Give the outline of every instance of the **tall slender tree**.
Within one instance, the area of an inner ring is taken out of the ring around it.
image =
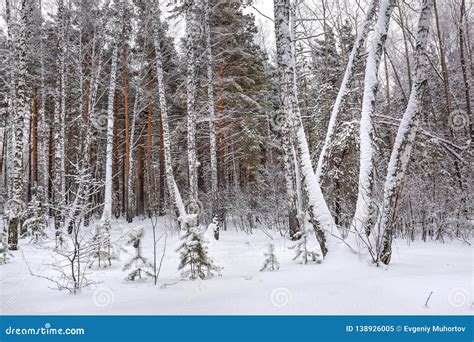
[[[401,189],[417,131],[421,109],[421,101],[423,92],[427,79],[427,67],[426,48],[430,25],[431,14],[433,5],[433,0],[422,0],[422,5],[418,22],[414,61],[414,78],[409,101],[399,127],[388,165],[387,175],[385,181],[383,203],[382,207],[376,227],[383,236],[383,248],[380,254],[380,261],[388,265],[391,259],[392,249],[391,247],[393,238],[395,218]]]
[[[365,70],[364,91],[359,131],[360,139],[360,160],[359,173],[358,194],[355,212],[350,229],[349,238],[358,245],[362,247],[360,239],[367,233],[367,229],[371,224],[371,217],[373,209],[373,196],[372,192],[374,179],[374,134],[373,119],[376,103],[376,96],[379,88],[378,71],[393,9],[396,4],[396,0],[381,0],[374,34],[369,51]]]

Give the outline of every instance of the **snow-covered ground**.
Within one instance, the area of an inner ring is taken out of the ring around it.
[[[211,241],[210,252],[217,264],[223,267],[222,275],[203,281],[180,280],[180,273],[177,269],[179,259],[175,249],[178,243],[177,234],[168,237],[166,253],[157,287],[151,280],[133,282],[125,280],[126,274],[121,268],[130,258],[132,251],[122,251],[120,259],[107,269],[93,269],[92,278],[100,283],[75,295],[53,289],[54,285],[47,280],[30,275],[25,260],[33,271],[46,275],[51,271],[44,264],[51,263],[51,252],[23,242],[20,250],[15,253],[9,264],[0,266],[1,309],[3,314],[162,314],[170,315],[191,314],[309,314],[313,315],[330,314],[400,314],[428,315],[435,314],[473,314],[473,251],[471,246],[457,242],[442,244],[435,242],[416,242],[408,246],[406,241],[399,240],[394,243],[395,249],[392,262],[388,268],[374,266],[353,256],[342,255],[330,257],[321,264],[302,265],[292,260],[295,251],[288,249],[293,243],[277,234],[273,234],[276,254],[280,263],[280,270],[275,272],[260,272],[264,259],[263,254],[270,240],[269,235],[257,229],[251,235],[232,229],[221,233],[220,241]],[[132,224],[144,226],[146,230],[143,252],[145,257],[152,259],[152,244],[151,225],[148,220]],[[113,235],[116,239],[132,227],[120,220],[114,223]],[[163,239],[158,243],[159,259],[163,245]],[[167,225],[165,219],[158,224],[161,229]],[[425,308],[425,301],[432,291],[429,303]]]

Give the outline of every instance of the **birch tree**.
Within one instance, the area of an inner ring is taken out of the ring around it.
[[[60,0],[58,4],[58,55],[59,53],[58,68],[59,76],[56,81],[54,118],[54,140],[55,144],[54,155],[54,176],[53,180],[54,190],[54,196],[55,214],[54,212],[56,235],[56,242],[58,246],[62,244],[62,227],[64,220],[61,214],[61,207],[65,206],[66,196],[65,171],[65,127],[66,105],[66,16],[64,2]]]
[[[119,40],[116,32],[120,32],[118,22],[118,18],[113,27],[113,43],[111,63],[110,80],[108,90],[107,112],[106,149],[105,184],[104,201],[104,206],[101,219],[98,228],[98,234],[100,234],[100,230],[104,229],[108,232],[111,223],[112,205],[112,190],[113,154],[114,132],[114,104],[118,58]],[[120,18],[123,13],[122,9],[123,5],[119,3],[120,8],[118,16]]]
[[[355,212],[350,229],[349,236],[349,241],[354,242],[354,239],[360,247],[362,234],[366,234],[366,228],[370,226],[371,213],[372,208],[372,192],[374,172],[374,136],[373,119],[376,103],[376,97],[379,85],[378,76],[378,71],[390,22],[392,12],[395,5],[395,0],[381,0],[374,34],[368,54],[365,72],[363,101],[362,105],[359,131],[360,139],[360,157],[358,189],[358,194]]]
[[[379,0],[371,0],[367,8],[365,17],[360,25],[356,39],[349,57],[344,75],[334,104],[332,109],[328,126],[324,142],[319,157],[316,169],[316,175],[318,182],[321,182],[321,178],[324,173],[324,169],[328,153],[328,148],[334,136],[337,122],[337,118],[343,107],[350,90],[351,85],[353,81],[356,70],[357,63],[361,59],[364,46],[373,23],[374,18],[377,11],[377,7]]]
[[[215,110],[214,67],[214,61],[211,40],[210,0],[205,0],[204,9],[205,19],[204,17],[206,40],[207,73],[207,90],[208,100],[209,122],[210,159],[211,177],[211,190],[213,198],[213,211],[216,209],[215,204],[217,196],[218,188],[217,151],[216,124],[217,119],[216,117]]]
[[[379,234],[383,234],[383,249],[380,254],[380,261],[385,264],[389,264],[391,257],[395,218],[397,211],[397,207],[400,195],[400,190],[404,179],[412,148],[415,138],[418,125],[421,108],[421,100],[424,87],[427,80],[427,67],[426,48],[430,25],[431,14],[433,5],[433,0],[421,0],[421,9],[418,21],[414,60],[414,77],[409,101],[400,124],[389,161],[385,183],[383,197],[383,205],[378,220],[377,227]]]
[[[38,114],[38,184],[43,190],[43,196],[47,203],[48,201],[48,192],[49,178],[48,159],[49,143],[48,139],[49,133],[49,126],[46,120],[46,107],[47,93],[45,77],[46,77],[45,53],[44,34],[45,28],[44,30],[45,23],[42,14],[42,9],[40,5],[39,14],[41,19],[40,24],[41,35],[40,46],[40,90],[41,88],[40,102]]]
[[[283,1],[274,1],[275,11],[275,28],[277,52],[278,75],[280,83],[280,104],[281,112],[277,113],[278,116],[276,122],[281,124],[281,139],[283,154],[282,158],[285,178],[286,190],[289,234],[291,239],[296,239],[300,230],[301,232],[298,214],[298,200],[296,188],[296,180],[295,167],[293,153],[293,144],[295,136],[295,115],[292,100],[294,93],[293,87],[296,75],[296,71],[292,69],[294,66],[294,49],[291,44],[290,19],[290,2]]]
[[[172,164],[171,153],[170,132],[168,118],[168,108],[166,100],[166,94],[163,67],[163,59],[161,49],[161,40],[159,28],[161,24],[159,3],[158,0],[153,9],[153,26],[155,57],[155,63],[158,91],[159,103],[163,129],[164,152],[165,162],[165,167],[166,179],[170,197],[176,208],[182,225],[183,225],[186,218],[186,212],[185,207],[174,177]]]
[[[193,0],[186,3],[185,15],[186,29],[186,60],[187,66],[186,81],[187,99],[186,103],[187,117],[187,146],[189,189],[189,200],[188,211],[192,214],[198,214],[199,207],[198,204],[198,165],[196,145],[196,121],[197,117],[195,108],[196,96],[196,74],[195,65],[196,61],[195,56],[195,33],[198,28],[196,26],[196,15],[197,7]]]
[[[311,220],[323,257],[327,254],[331,247],[336,249],[335,240],[340,240],[340,235],[331,215],[316,178],[311,161],[306,135],[302,124],[301,115],[298,105],[298,94],[295,74],[296,70],[295,59],[292,53],[290,29],[289,24],[290,4],[289,0],[274,0],[275,22],[275,30],[277,46],[277,59],[279,71],[282,100],[286,123],[295,130],[296,134],[295,140],[297,156],[301,170],[302,183],[304,184],[304,189],[308,204],[308,210]]]
[[[24,207],[23,196],[24,185],[23,180],[23,168],[24,118],[28,115],[29,107],[26,91],[26,82],[27,70],[26,57],[27,49],[26,45],[28,28],[27,10],[28,4],[28,0],[22,0],[21,4],[19,36],[17,42],[18,60],[16,64],[16,76],[17,80],[16,95],[16,108],[12,111],[13,117],[14,149],[11,176],[13,180],[11,195],[7,208],[8,226],[8,242],[10,251],[18,249],[18,237],[20,226],[20,215]]]

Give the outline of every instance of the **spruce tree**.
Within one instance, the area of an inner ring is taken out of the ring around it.
[[[0,265],[5,264],[7,263],[11,254],[9,251],[8,246],[8,235],[6,230],[4,229],[0,229]]]
[[[208,252],[207,242],[203,236],[201,228],[197,226],[188,229],[181,239],[181,244],[176,251],[180,253],[180,263],[178,269],[182,271],[182,276],[193,280],[198,278],[205,279],[213,276],[217,272],[219,275],[221,268],[215,265],[212,259],[209,257]]]
[[[133,229],[128,233],[128,237],[127,244],[132,246],[135,250],[135,255],[128,263],[123,266],[123,271],[131,270],[126,279],[133,281],[137,278],[140,279],[149,277],[153,277],[153,266],[146,258],[142,256],[142,241],[144,237],[145,232],[143,227],[138,227]]]
[[[23,224],[26,230],[22,236],[23,237],[27,235],[31,237],[31,242],[39,242],[47,237],[45,230],[47,226],[46,213],[47,215],[47,209],[44,205],[43,189],[39,187],[34,195],[33,193],[31,200],[28,204],[26,212],[27,217]]]
[[[299,260],[301,264],[306,264],[311,261],[319,263],[321,262],[321,255],[317,252],[315,247],[317,247],[317,242],[314,235],[314,231],[310,229],[306,229],[306,230],[298,233],[298,239],[296,243],[289,248],[295,250],[295,255],[293,260]]]
[[[267,252],[264,253],[265,258],[263,266],[260,270],[261,271],[275,271],[279,270],[280,266],[280,265],[275,254],[275,250],[274,245],[275,244],[271,243],[269,245],[268,243],[268,248]]]

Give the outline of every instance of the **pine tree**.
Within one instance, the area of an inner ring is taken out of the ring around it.
[[[254,15],[244,13],[245,4],[238,2],[224,2],[217,0],[209,0],[211,10],[209,14],[212,52],[214,65],[216,120],[218,127],[217,131],[219,182],[221,188],[231,185],[237,187],[254,184],[263,164],[262,151],[263,141],[266,136],[267,113],[272,105],[269,100],[271,89],[270,74],[267,67],[267,55],[255,41],[257,30]],[[201,74],[207,74],[207,68],[201,70]],[[201,45],[206,46],[204,41]]]
[[[215,265],[212,259],[209,257],[208,252],[207,242],[204,238],[200,227],[191,225],[187,232],[181,238],[181,244],[176,251],[180,253],[180,263],[178,269],[182,271],[182,275],[184,278],[195,279],[199,278],[204,279],[211,277],[217,272],[219,274],[221,268]]]
[[[275,244],[271,243],[269,245],[268,243],[268,248],[267,252],[264,253],[265,259],[263,266],[260,270],[261,271],[275,271],[279,270],[280,266],[280,265],[275,254],[275,250],[274,245]]]

